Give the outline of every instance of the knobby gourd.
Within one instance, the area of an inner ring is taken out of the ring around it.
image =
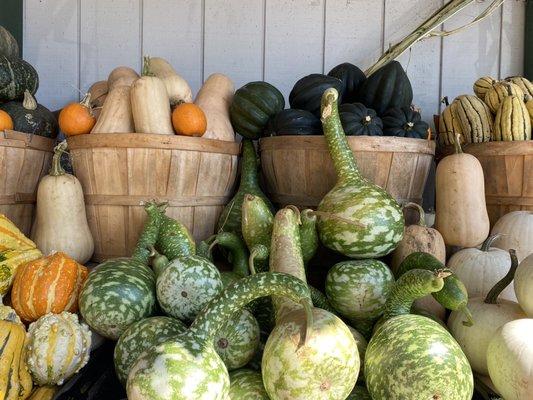
[[[192,92],[190,87],[185,79],[176,73],[172,65],[162,58],[156,57],[150,57],[149,60],[151,72],[157,77],[161,79],[165,86],[167,91],[171,107],[174,107],[182,103],[192,103]]]

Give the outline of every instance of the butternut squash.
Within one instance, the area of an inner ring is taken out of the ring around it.
[[[144,57],[143,76],[136,81],[132,87],[130,96],[131,100],[132,113],[136,132],[144,133],[163,134],[173,135],[174,131],[171,122],[171,114],[169,97],[165,85],[161,79],[153,75],[150,68],[150,57]]]
[[[120,85],[122,86],[115,86],[108,95],[102,108],[100,116],[92,130],[91,133],[131,133],[135,131],[132,113],[130,96],[131,90],[130,86]]]
[[[209,76],[198,93],[195,100],[195,104],[201,107],[206,116],[207,122],[207,126],[206,133],[202,136],[205,138],[216,139],[226,141],[235,141],[235,134],[229,116],[229,110],[235,90],[234,84],[230,78],[220,73],[216,73]]]
[[[114,88],[121,85],[126,86],[131,86],[139,77],[138,73],[130,67],[121,66],[116,68],[109,74],[107,82],[108,84],[108,90],[110,91]]]
[[[87,221],[83,192],[81,185],[76,177],[65,172],[60,163],[61,154],[66,150],[66,142],[62,142],[55,148],[50,173],[42,178],[39,184],[37,192],[36,215],[32,228],[31,237],[44,254],[48,254],[54,251],[64,252],[79,263],[83,264],[91,258],[94,250],[94,242]]]
[[[457,153],[446,157],[438,164],[436,174],[436,214],[435,227],[442,235],[446,244],[463,247],[474,247],[482,243],[488,236],[490,227],[485,198],[484,176],[480,162],[474,156],[462,152],[458,136],[454,143]]]
[[[154,75],[162,80],[167,90],[171,107],[178,105],[184,102],[188,103],[192,102],[192,92],[190,87],[186,80],[176,73],[172,65],[162,58],[156,57],[150,57],[150,67],[151,71]]]

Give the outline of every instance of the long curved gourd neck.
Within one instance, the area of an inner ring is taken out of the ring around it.
[[[385,320],[401,315],[409,314],[414,301],[432,293],[440,291],[444,286],[444,278],[452,274],[446,269],[432,271],[419,269],[414,269],[405,273],[396,281],[389,297],[386,302],[383,318]]]
[[[61,165],[61,158],[62,154],[66,152],[67,146],[66,140],[57,145],[54,149],[54,153],[53,155],[51,167],[49,173],[50,176],[59,176],[67,174]]]
[[[249,260],[248,265],[250,274],[254,275],[256,274],[255,261],[265,261],[268,259],[270,252],[268,247],[262,244],[257,244],[253,246],[250,252]]]
[[[195,319],[188,332],[196,341],[209,345],[213,342],[215,335],[234,314],[256,298],[273,295],[286,298],[303,306],[307,317],[306,326],[307,324],[306,337],[309,337],[309,329],[312,324],[312,304],[310,298],[310,293],[307,284],[299,279],[286,274],[271,272],[260,273],[240,279],[232,284],[210,303]]]
[[[337,183],[346,183],[350,182],[359,183],[365,181],[358,169],[356,161],[352,151],[349,146],[340,120],[338,109],[338,93],[336,89],[330,88],[325,91],[322,97],[321,106],[321,117],[324,133],[337,175]]]
[[[232,271],[240,276],[244,277],[249,275],[248,260],[248,250],[243,242],[235,233],[231,232],[220,232],[216,237],[215,241],[218,245],[226,249],[231,253],[232,257],[233,267]]]
[[[411,202],[408,202],[404,207],[404,209],[411,209],[415,210],[418,214],[419,215],[419,219],[417,225],[422,227],[426,227],[425,217],[425,213],[423,209],[419,204]]]
[[[490,304],[498,304],[498,298],[501,293],[506,287],[510,285],[514,278],[517,269],[519,265],[515,250],[511,249],[509,252],[511,260],[511,264],[510,268],[508,272],[501,280],[496,283],[488,293],[483,303]]]
[[[497,233],[488,237],[483,243],[480,249],[481,251],[488,252],[492,246],[493,243],[504,234],[500,233]]]
[[[257,187],[259,185],[258,180],[258,162],[257,157],[253,143],[251,140],[243,140],[242,145],[242,162],[240,184],[241,188]]]

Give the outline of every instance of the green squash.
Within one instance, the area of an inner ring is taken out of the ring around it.
[[[361,103],[346,103],[339,106],[339,113],[343,129],[346,135],[355,136],[365,135],[368,136],[383,136],[383,123],[374,110],[368,108]]]
[[[33,96],[36,92],[39,85],[39,81],[37,72],[30,64],[23,60],[18,58],[11,58],[4,55],[0,55],[0,102],[5,102],[15,100],[22,100],[24,96],[24,93],[27,89]]]
[[[221,276],[224,288],[234,281],[249,275],[249,268],[248,264],[249,260],[249,253],[247,248],[242,239],[232,232],[219,232],[212,243],[217,245],[228,252],[232,265],[232,271],[225,271],[221,272]]]
[[[394,250],[403,237],[404,225],[404,217],[400,205],[384,190],[363,177],[359,171],[353,154],[347,142],[341,123],[337,107],[338,95],[336,89],[328,89],[324,94],[322,101],[322,121],[330,155],[333,161],[337,175],[337,183],[323,198],[318,207],[318,230],[321,241],[325,246],[350,258],[377,258],[388,254]]]
[[[261,137],[269,119],[285,108],[285,101],[281,92],[272,85],[266,82],[259,81],[246,84],[235,92],[230,108],[230,119],[235,131],[245,138],[252,139],[257,139]]]
[[[250,194],[246,194],[243,199],[241,216],[242,218],[241,225],[242,235],[250,253],[253,254],[254,266],[259,272],[268,269],[268,253],[270,248],[273,222],[274,217],[270,203],[265,201],[262,197]],[[259,249],[258,246],[263,246],[264,248]],[[267,254],[263,254],[265,249]],[[258,255],[264,256],[259,258]]]
[[[287,109],[281,111],[269,119],[264,136],[306,135],[322,135],[322,127],[319,119],[309,111],[296,109]]]
[[[327,75],[333,77],[340,79],[343,84],[342,96],[343,102],[348,103],[356,102],[358,97],[359,92],[366,79],[366,76],[363,71],[356,66],[350,63],[342,63],[333,68]]]
[[[440,324],[426,317],[409,314],[413,301],[426,295],[441,290],[444,285],[443,278],[446,274],[441,271],[432,271],[415,269],[406,273],[397,281],[387,302],[383,321],[368,344],[365,357],[365,372],[366,384],[373,400],[439,399],[456,400],[471,400],[473,393],[473,374],[467,359],[460,347],[450,334]]]
[[[267,394],[262,381],[261,373],[248,369],[240,369],[230,373],[230,380],[229,399],[234,400],[270,400]]]
[[[27,89],[24,94],[24,98],[23,102],[13,101],[4,104],[0,104],[0,109],[8,113],[13,120],[14,130],[25,133],[34,134],[45,137],[52,138],[56,137],[59,129],[57,120],[54,114],[45,107],[37,103],[35,99]]]
[[[7,29],[0,25],[0,56],[6,56],[12,58],[19,58],[19,48],[18,44],[16,40],[13,36]]]
[[[343,82],[337,78],[320,74],[311,74],[297,81],[290,93],[289,100],[291,108],[306,110],[314,114],[315,116],[320,117],[321,98],[324,91],[329,88],[334,88],[341,94],[343,90]]]
[[[420,113],[408,107],[404,107],[402,108],[392,108],[386,111],[382,116],[383,126],[383,131],[384,135],[401,137],[427,139],[429,130],[429,126],[426,122],[422,121]]]
[[[133,323],[152,315],[156,310],[155,287],[155,276],[152,270],[138,261],[130,258],[118,258],[108,260],[92,269],[80,293],[79,300],[79,306],[80,312],[87,324],[100,335],[116,341],[124,331]]]
[[[413,92],[411,84],[403,68],[399,62],[395,61],[391,61],[368,77],[362,86],[360,92],[359,101],[376,111],[380,117],[387,109],[394,108],[410,107],[413,99]]]
[[[179,257],[195,254],[196,250],[196,244],[191,234],[185,225],[174,219],[165,215],[162,215],[155,247],[160,253],[166,256],[169,260],[173,260]],[[161,212],[164,212],[164,207]]]

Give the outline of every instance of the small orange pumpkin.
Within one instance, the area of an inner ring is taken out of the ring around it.
[[[71,103],[64,107],[61,111],[58,118],[59,126],[66,136],[71,136],[90,133],[96,122],[96,118],[94,115],[90,104],[91,100],[91,94],[89,93],[78,103]]]
[[[198,106],[192,103],[183,103],[174,108],[172,115],[172,124],[175,131],[178,135],[193,136],[201,136],[205,133],[207,126],[207,119],[202,109]]]
[[[14,125],[13,126],[13,121],[10,115],[6,112],[2,110],[0,110],[0,131],[8,130],[12,130]]]
[[[76,312],[78,308],[78,300],[79,292],[88,275],[88,271],[86,267],[78,263],[62,252],[58,252],[21,265],[18,269],[13,284],[11,295],[12,306],[24,322],[31,322],[50,312],[59,314],[63,311]]]

